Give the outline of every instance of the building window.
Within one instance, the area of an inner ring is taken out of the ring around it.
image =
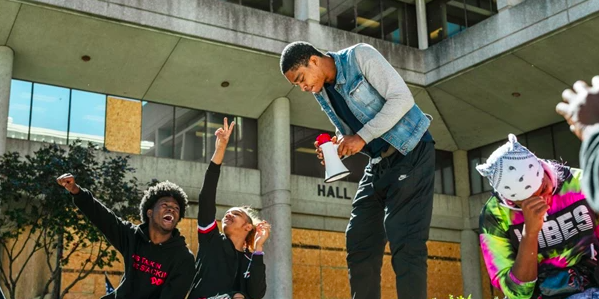
[[[236,117],[235,139],[236,143],[236,167],[252,168],[255,169],[258,167],[257,152],[257,126],[258,128],[257,120],[248,118]]]
[[[111,151],[209,163],[214,149],[214,133],[222,124],[225,116],[237,124],[229,142],[223,165],[257,169],[257,120],[230,115],[222,114],[112,96],[17,80],[12,80],[11,87],[7,133],[10,138],[66,144],[75,140],[81,140],[84,145],[93,144],[105,147]]]
[[[135,154],[141,154],[140,142],[143,145],[141,141],[142,112],[142,102],[138,100],[111,96],[107,96],[105,146],[108,150],[117,152]]]
[[[11,84],[9,110],[7,132],[7,136],[11,138],[29,140],[29,132],[31,112],[31,104],[33,83],[17,80],[12,80]]]
[[[47,142],[54,142],[58,144],[65,144],[79,139],[84,145],[92,143],[100,146],[104,144],[106,104],[106,99],[105,95],[36,83],[17,80],[12,80],[9,108],[9,113],[7,133],[10,138]]]
[[[324,179],[325,175],[325,170],[316,156],[314,144],[317,136],[323,133],[327,133],[331,136],[335,135],[334,133],[321,130],[314,129],[296,126],[291,126],[291,174],[320,178]],[[359,182],[362,177],[364,169],[370,158],[362,154],[356,154],[343,160],[344,165],[350,170],[351,174],[342,180],[355,183]]]
[[[294,17],[294,0],[224,0],[227,2],[233,3],[248,7],[282,15],[290,17]]]
[[[83,144],[91,143],[100,146],[104,145],[106,110],[106,95],[76,90],[72,90],[71,97],[71,104],[69,124],[69,132],[68,137],[69,141],[76,140],[81,140]]]
[[[541,128],[518,136],[518,141],[525,146],[536,155],[540,159],[554,160],[572,167],[579,167],[579,154],[581,142],[575,135],[570,132],[567,122],[561,122],[556,124]],[[476,169],[476,165],[485,163],[488,157],[499,147],[507,142],[507,140],[502,140],[492,144],[468,151],[470,176],[471,194],[478,194],[492,191],[492,188],[487,180],[480,175]]]
[[[453,159],[453,153],[446,151],[436,150],[435,153],[436,157],[435,162],[435,183],[434,192],[440,194],[455,195],[455,191]]]
[[[579,168],[580,166],[579,154],[581,145],[581,141],[570,131],[569,126],[566,122],[562,122],[553,126],[552,127],[554,146],[554,156],[556,160],[561,161],[572,167]]]
[[[206,112],[198,110],[177,107],[175,110],[175,158],[183,160],[206,162],[207,157],[206,148]]]
[[[320,0],[320,23],[324,25],[348,31],[413,47],[418,47],[416,17],[416,10],[414,5],[399,1],[385,0],[370,0],[354,1],[332,0]]]
[[[167,158],[174,158],[174,123],[175,107],[173,106],[147,102],[143,101],[142,104],[142,119],[141,140],[150,147],[146,148],[142,148],[142,154],[144,155]]]
[[[434,0],[426,3],[427,24],[427,28],[429,32],[429,45],[433,45],[449,37],[451,37],[497,13],[497,7],[496,0]]]
[[[291,174],[298,175],[321,178],[325,177],[325,169],[319,162],[315,154],[314,142],[319,134],[326,133],[334,137],[334,132],[328,132],[320,130],[296,126],[291,126]],[[442,194],[454,195],[455,193],[453,158],[452,152],[436,150],[435,183],[435,193]],[[350,175],[343,180],[356,183],[361,180],[365,166],[369,163],[369,156],[361,154],[357,154],[343,160],[344,165],[351,171]]]
[[[33,87],[33,98],[31,107],[31,122],[29,135],[29,139],[34,141],[49,142],[55,142],[58,144],[67,144],[67,139],[70,99],[70,89],[36,83]]]
[[[142,135],[142,155],[171,158],[209,163],[215,148],[215,131],[223,125],[223,120],[226,116],[229,122],[234,120],[236,124],[233,134],[230,138],[223,165],[248,168],[257,168],[257,120],[228,115],[147,102],[143,102]]]

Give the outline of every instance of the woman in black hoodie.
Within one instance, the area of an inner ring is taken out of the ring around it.
[[[225,117],[223,127],[216,131],[216,148],[206,174],[202,189],[199,197],[198,218],[198,233],[199,247],[196,264],[196,271],[189,299],[195,299],[212,297],[220,295],[225,295],[218,298],[251,299],[258,299],[264,297],[266,290],[265,267],[263,261],[263,245],[270,233],[270,225],[265,221],[261,221],[255,216],[255,212],[249,207],[234,207],[228,210],[222,220],[224,234],[220,232],[215,219],[216,211],[215,199],[221,164],[223,160],[229,138],[236,123],[229,125]]]
[[[146,191],[140,205],[140,212],[143,222],[139,225],[135,225],[118,217],[95,198],[89,190],[78,187],[72,174],[64,174],[57,179],[58,183],[70,192],[73,196],[75,204],[84,215],[105,235],[108,240],[124,257],[125,272],[119,285],[113,293],[107,295],[101,298],[130,299],[180,299],[185,298],[192,280],[194,256],[186,246],[185,240],[176,227],[184,213],[187,205],[187,196],[180,187],[168,181],[159,183]]]

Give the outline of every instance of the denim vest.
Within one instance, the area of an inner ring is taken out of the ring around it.
[[[386,101],[366,79],[362,73],[356,61],[354,46],[337,52],[330,52],[326,54],[334,58],[337,71],[335,84],[335,89],[345,100],[349,108],[359,121],[364,124],[370,121],[381,109]],[[414,105],[399,121],[395,126],[394,126],[380,137],[398,150],[401,154],[405,155],[414,149],[430,125],[430,120],[420,109],[415,103]],[[315,98],[336,128],[344,135],[349,135],[356,134],[335,114],[324,88],[318,93],[314,93]]]

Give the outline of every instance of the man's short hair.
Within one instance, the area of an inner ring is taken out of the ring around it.
[[[323,57],[325,55],[317,49],[311,44],[303,41],[300,41],[291,43],[285,47],[281,55],[280,64],[281,70],[283,74],[290,70],[294,70],[301,66],[307,66],[311,56]]]
[[[153,209],[158,200],[164,197],[173,197],[177,202],[179,206],[180,212],[179,211],[180,219],[178,220],[184,219],[185,211],[188,205],[188,198],[185,192],[177,185],[173,183],[168,181],[157,183],[157,184],[151,187],[146,190],[140,204],[140,217],[144,223],[148,223],[149,220],[147,214],[147,210]]]

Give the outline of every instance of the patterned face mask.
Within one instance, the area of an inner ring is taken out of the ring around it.
[[[495,150],[485,163],[476,167],[477,171],[483,176],[488,178],[490,184],[498,194],[504,205],[512,209],[518,209],[514,202],[525,200],[533,195],[540,187],[542,183],[544,175],[544,170],[541,161],[531,152],[525,147],[518,142],[515,135],[509,134],[507,143]]]

